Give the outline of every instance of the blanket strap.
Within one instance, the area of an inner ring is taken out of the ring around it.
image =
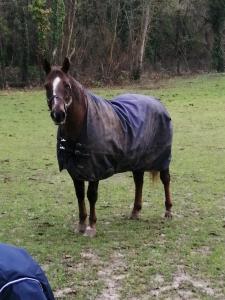
[[[71,140],[67,140],[64,138],[60,137],[58,140],[59,144],[59,147],[60,151],[64,151],[72,154],[76,157],[85,158],[89,158],[90,156],[90,154],[88,153],[86,148],[84,144],[78,143],[75,142]]]

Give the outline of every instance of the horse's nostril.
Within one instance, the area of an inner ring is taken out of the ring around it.
[[[66,115],[64,111],[59,111],[55,112],[57,111],[52,111],[51,114],[52,119],[57,123],[59,124],[65,121],[65,119]]]

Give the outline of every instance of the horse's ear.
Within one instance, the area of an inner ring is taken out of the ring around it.
[[[51,66],[49,62],[48,63],[47,59],[44,59],[43,62],[43,68],[47,75],[48,74],[49,74],[51,70]]]
[[[70,67],[70,62],[69,58],[65,57],[62,67],[63,68],[61,68],[64,73],[67,73]]]

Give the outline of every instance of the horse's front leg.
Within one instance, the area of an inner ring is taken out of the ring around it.
[[[86,221],[87,217],[87,213],[85,203],[85,186],[84,181],[80,181],[71,176],[74,184],[76,195],[78,200],[79,212],[79,217],[78,232],[83,233],[86,231],[87,224]]]
[[[172,218],[171,207],[172,209],[172,202],[170,190],[170,176],[169,169],[161,171],[160,172],[160,178],[164,186],[165,198],[165,205],[166,209],[165,216],[167,218]]]
[[[89,182],[88,190],[87,191],[87,195],[89,202],[90,206],[89,225],[86,229],[85,235],[92,237],[94,237],[96,234],[96,223],[97,219],[96,215],[95,206],[97,200],[98,194],[98,187],[99,181],[94,181],[96,182]]]

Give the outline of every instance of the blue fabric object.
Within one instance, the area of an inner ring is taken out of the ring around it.
[[[46,277],[44,273],[40,267],[27,252],[23,249],[19,248],[9,245],[4,244],[0,244],[0,300],[55,300],[50,286]]]
[[[94,181],[106,178],[116,173],[128,171],[147,171],[154,170],[158,171],[168,169],[171,158],[172,132],[172,124],[170,116],[161,102],[153,97],[135,94],[125,94],[117,97],[110,101],[107,101],[90,93],[87,93],[87,115],[85,125],[79,138],[75,141],[67,141],[63,135],[61,128],[58,131],[58,137],[57,150],[59,166],[60,170],[66,169],[78,179],[83,180]]]

